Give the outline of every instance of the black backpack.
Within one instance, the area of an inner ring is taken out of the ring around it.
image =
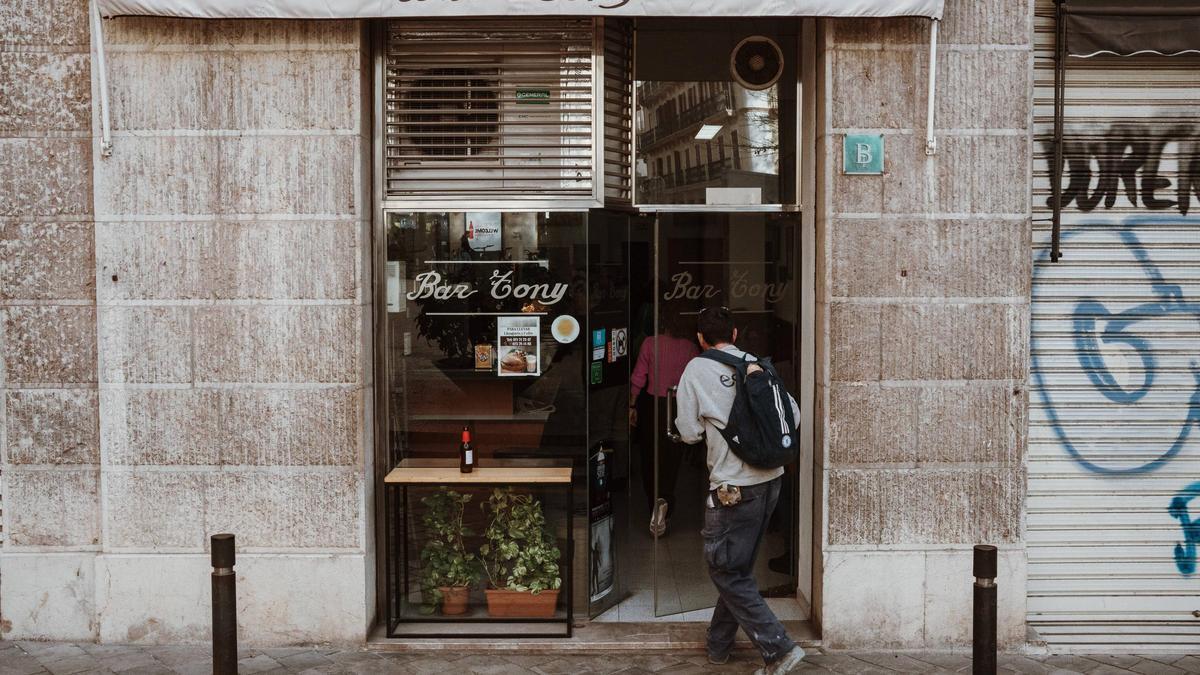
[[[700,356],[735,368],[735,397],[725,428],[720,431],[733,453],[747,464],[760,469],[771,469],[781,467],[795,460],[799,449],[799,442],[789,393],[768,358],[757,359],[747,353],[744,358],[717,349],[708,349]],[[763,372],[747,377],[747,369],[752,363],[760,366]]]

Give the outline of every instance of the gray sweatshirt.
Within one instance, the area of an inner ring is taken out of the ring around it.
[[[676,426],[685,443],[696,444],[703,438],[707,441],[707,461],[709,472],[710,489],[715,489],[722,483],[740,486],[749,486],[768,481],[783,474],[783,468],[761,469],[746,464],[732,452],[719,430],[725,427],[735,397],[734,368],[709,359],[697,357],[688,362],[678,385]],[[731,345],[721,348],[734,356],[742,357],[745,353]],[[789,396],[793,412],[793,420],[799,420],[800,412],[795,400]]]

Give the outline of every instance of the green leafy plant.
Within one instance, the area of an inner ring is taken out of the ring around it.
[[[443,489],[435,494],[420,499],[425,508],[421,518],[427,538],[421,551],[422,570],[420,580],[423,602],[422,613],[431,614],[442,601],[441,587],[470,587],[481,579],[480,563],[475,554],[466,552],[464,539],[474,534],[464,523],[465,506],[473,499],[471,495]]]
[[[484,534],[485,543],[480,548],[481,561],[493,588],[537,594],[545,590],[560,589],[562,582],[559,565],[560,553],[553,536],[548,530],[540,501],[527,494],[515,493],[512,488],[497,489],[481,507],[490,519]]]

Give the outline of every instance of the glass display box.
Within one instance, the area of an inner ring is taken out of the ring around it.
[[[401,461],[385,478],[386,506],[393,515],[385,534],[388,564],[386,590],[388,598],[387,637],[571,637],[573,616],[571,552],[574,548],[573,518],[574,496],[571,460],[541,459],[489,459],[478,463],[470,473],[461,472],[457,461],[445,458],[410,458]]]

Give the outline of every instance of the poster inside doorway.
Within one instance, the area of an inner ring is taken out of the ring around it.
[[[499,252],[502,247],[502,229],[500,212],[466,212],[466,235],[470,249],[475,252]]]

